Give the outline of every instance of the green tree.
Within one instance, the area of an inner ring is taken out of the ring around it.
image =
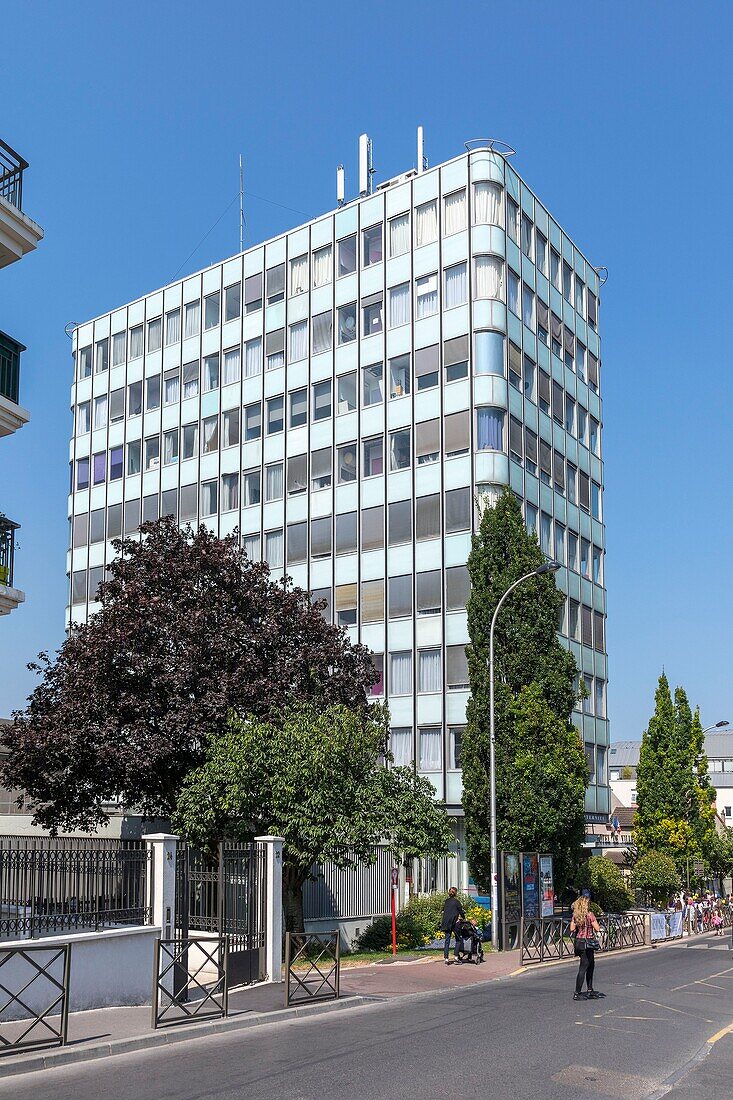
[[[592,899],[604,912],[617,913],[626,911],[633,903],[633,896],[626,884],[619,868],[610,860],[602,856],[594,856],[581,864],[576,875],[576,885],[579,890],[590,889]]]
[[[560,887],[579,856],[583,833],[584,788],[587,781],[587,767],[581,739],[569,720],[576,700],[574,685],[577,669],[572,654],[561,645],[557,635],[558,617],[565,600],[551,573],[529,580],[515,590],[502,609],[495,630],[495,687],[498,843],[501,850],[548,850],[556,856],[556,874]],[[478,533],[473,538],[468,565],[472,588],[468,604],[470,698],[462,752],[463,794],[469,864],[476,881],[485,887],[490,881],[489,717],[489,632],[492,615],[502,594],[516,580],[546,561],[535,536],[527,533],[516,496],[507,488],[493,507],[484,508]]]
[[[694,803],[695,813],[692,822],[696,845],[704,860],[713,868],[714,861],[720,858],[721,848],[717,841],[716,814],[716,793],[709,776],[708,761],[704,743],[704,734],[698,706],[695,711],[691,726],[691,750],[694,770],[693,774],[695,799]]]
[[[670,898],[680,886],[680,879],[674,859],[667,853],[651,849],[638,859],[633,872],[632,881],[634,889],[644,895],[647,904],[666,906]]]
[[[322,708],[305,706],[289,711],[278,724],[254,718],[241,719],[231,714],[227,731],[209,741],[205,763],[188,776],[179,799],[173,826],[198,845],[208,847],[223,838],[247,840],[268,833],[284,837],[283,860],[284,905],[288,930],[303,929],[303,886],[316,862],[332,861],[342,868],[374,861],[374,846],[382,840],[399,859],[446,855],[453,831],[429,781],[416,775],[412,769],[379,767],[378,761],[385,748],[387,713],[380,706],[359,712],[341,705]]]

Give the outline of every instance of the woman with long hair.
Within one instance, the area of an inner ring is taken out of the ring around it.
[[[580,959],[573,1000],[601,998],[605,995],[593,989],[593,979],[595,963],[595,951],[598,945],[597,937],[600,931],[600,926],[589,905],[590,893],[585,889],[572,906],[572,918],[570,926],[571,935],[575,934],[575,954]],[[587,995],[582,993],[584,980],[587,986]]]

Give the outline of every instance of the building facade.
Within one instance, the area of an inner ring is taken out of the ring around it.
[[[710,781],[716,793],[716,810],[723,824],[733,828],[733,731],[707,733],[705,740],[705,752],[708,758],[708,770]],[[622,806],[635,807],[637,800],[636,779],[642,741],[616,742],[610,746],[609,759],[610,784],[614,796]]]
[[[28,163],[8,145],[0,139],[0,269],[21,259],[36,248],[43,235],[42,229],[23,212],[23,180]],[[29,421],[29,413],[19,404],[21,355],[27,348],[12,336],[0,330],[0,437],[10,436]],[[0,615],[7,615],[25,600],[25,593],[17,587],[15,572],[15,553],[16,531],[20,525],[15,518],[5,515],[0,498]]]
[[[77,327],[73,335],[74,377],[71,390],[69,619],[80,622],[95,608],[94,594],[112,553],[109,540],[165,513],[226,535],[238,527],[247,552],[327,602],[324,614],[372,649],[381,675],[374,691],[390,703],[393,755],[428,776],[453,812],[460,812],[460,751],[468,696],[466,600],[470,591],[466,563],[481,504],[511,485],[545,553],[563,563],[556,579],[569,596],[560,630],[586,680],[587,697],[576,719],[584,739],[590,774],[586,808],[590,821],[608,815],[603,491],[598,274],[498,150],[485,145],[434,168],[408,172],[319,218]]]

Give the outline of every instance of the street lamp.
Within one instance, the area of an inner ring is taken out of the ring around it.
[[[703,735],[717,728],[727,727],[730,723],[726,720],[722,720],[704,729],[702,732]]]
[[[548,561],[521,577],[510,586],[501,597],[494,612],[490,627],[490,644],[489,665],[490,687],[490,801],[491,823],[491,852],[490,856],[491,874],[492,950],[498,950],[498,872],[496,810],[495,738],[494,677],[494,630],[498,615],[504,602],[517,586],[530,578],[556,572],[562,567],[557,561]]]

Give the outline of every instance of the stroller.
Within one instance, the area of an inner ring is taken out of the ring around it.
[[[478,965],[484,961],[484,953],[482,943],[482,935],[479,929],[468,920],[458,920],[455,931],[458,945],[457,958],[462,962],[474,962]]]

